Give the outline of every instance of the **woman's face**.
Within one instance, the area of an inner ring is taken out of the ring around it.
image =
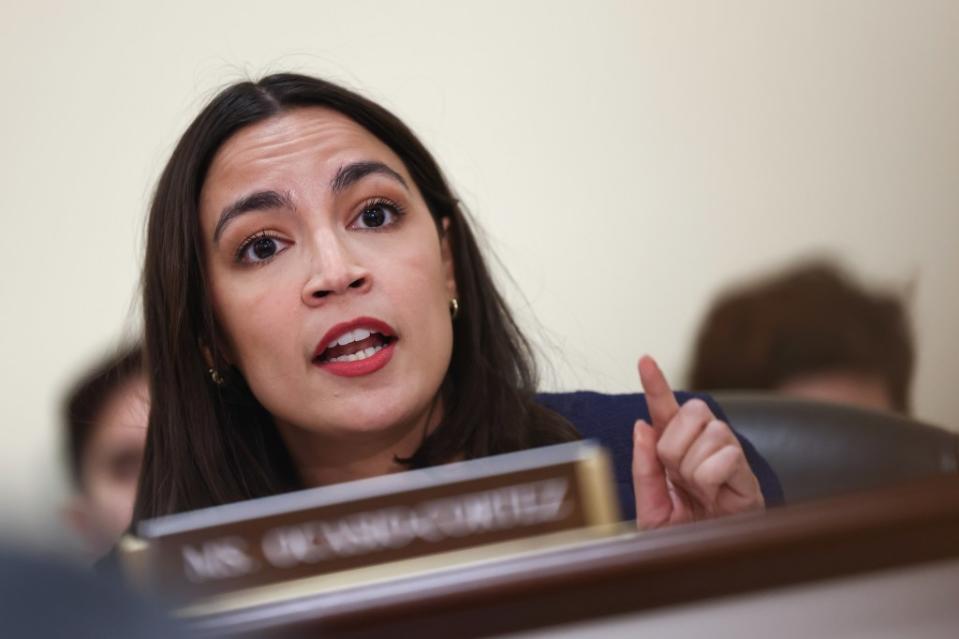
[[[451,254],[403,162],[378,139],[346,116],[323,108],[301,108],[240,130],[217,151],[200,194],[200,217],[214,314],[226,335],[226,356],[243,374],[256,397],[284,428],[291,425],[335,440],[370,433],[400,434],[424,424],[451,359],[452,331],[448,300],[456,294]]]

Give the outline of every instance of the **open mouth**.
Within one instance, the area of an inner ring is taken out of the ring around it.
[[[394,342],[397,338],[370,328],[360,327],[346,331],[330,342],[328,346],[313,359],[317,364],[361,361],[371,357]]]

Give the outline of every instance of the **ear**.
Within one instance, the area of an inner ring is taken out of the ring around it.
[[[200,341],[198,345],[207,368],[209,369],[213,369],[214,365],[212,353],[210,349],[204,341]]]
[[[198,341],[198,346],[202,355],[204,362],[208,369],[212,369],[216,368],[211,350],[207,343],[202,339]],[[233,361],[232,355],[225,346],[221,346],[220,352],[228,365],[232,365]]]
[[[441,253],[446,283],[447,291],[450,298],[458,297],[453,256],[449,240],[449,231],[451,220],[449,216],[441,218],[441,224],[442,228],[440,236]]]

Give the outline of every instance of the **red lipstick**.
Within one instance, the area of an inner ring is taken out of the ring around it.
[[[386,366],[394,354],[396,341],[395,331],[386,323],[375,318],[361,317],[349,321],[337,324],[328,330],[316,347],[313,361],[320,369],[338,376],[350,377],[368,375]],[[344,345],[338,345],[335,341],[345,333],[363,328],[370,332],[370,337]],[[360,355],[361,359],[349,360],[339,358]],[[364,341],[368,343],[366,349],[354,347],[355,343],[361,346]],[[370,347],[377,350],[367,356],[363,355]]]

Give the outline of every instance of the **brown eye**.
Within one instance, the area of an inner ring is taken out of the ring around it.
[[[276,253],[276,242],[271,238],[265,237],[257,240],[253,243],[252,248],[253,254],[260,259],[265,259],[270,257]]]
[[[244,263],[248,263],[252,264],[265,262],[271,259],[286,249],[290,243],[277,237],[263,233],[260,233],[246,241],[240,248],[237,253],[237,260]]]
[[[387,200],[375,200],[365,205],[363,209],[351,224],[351,228],[363,230],[370,230],[379,229],[390,226],[397,223],[403,214],[403,210],[397,205]]]
[[[362,221],[364,225],[371,228],[381,226],[387,218],[383,205],[377,204],[366,209],[361,216]]]

